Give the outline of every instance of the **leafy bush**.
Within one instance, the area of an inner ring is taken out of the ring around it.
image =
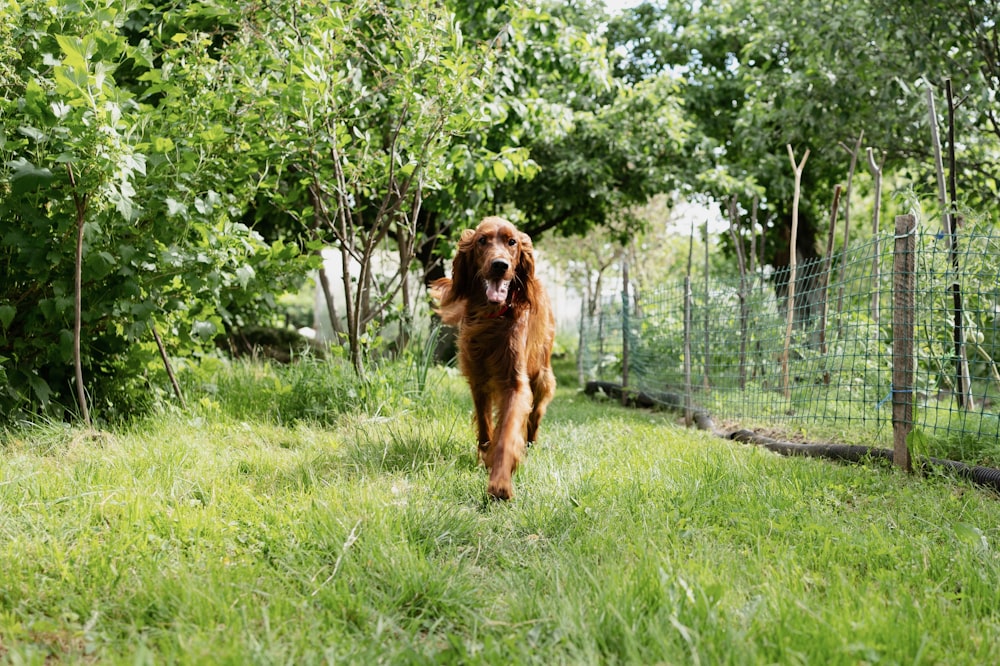
[[[238,324],[241,315],[274,306],[274,295],[299,279],[296,248],[280,243],[269,244],[238,220],[254,186],[246,178],[233,178],[232,156],[239,151],[242,138],[221,124],[213,72],[220,64],[207,58],[200,41],[186,47],[180,38],[159,53],[156,68],[148,41],[133,45],[122,35],[127,16],[110,7],[94,13],[81,12],[73,5],[29,0],[13,11],[4,36],[15,46],[12,64],[1,71],[4,95],[0,102],[0,216],[5,222],[0,238],[0,414],[24,408],[59,417],[72,410],[77,240],[80,244],[80,354],[87,393],[104,419],[143,409],[158,359],[150,327],[157,326],[173,353],[189,356],[210,343],[225,325]],[[116,79],[143,80],[143,86],[127,86]],[[162,78],[165,69],[175,72],[170,82]]]

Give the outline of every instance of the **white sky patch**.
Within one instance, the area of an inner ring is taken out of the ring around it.
[[[670,232],[685,236],[689,234],[693,224],[697,235],[702,225],[708,224],[708,234],[717,234],[727,231],[729,223],[722,216],[717,203],[713,202],[682,201],[675,206],[668,221],[668,228]]]

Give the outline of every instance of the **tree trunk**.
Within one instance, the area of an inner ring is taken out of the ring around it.
[[[880,259],[879,236],[882,177],[882,164],[876,164],[872,148],[868,147],[867,153],[868,162],[874,181],[874,197],[873,230],[872,295],[870,313],[877,334],[879,325],[880,313]]]
[[[798,213],[801,185],[801,178],[805,162],[808,158],[810,152],[807,148],[801,161],[796,165],[795,155],[791,145],[787,145],[788,154],[794,171],[795,178],[793,200],[791,235],[789,251],[789,273],[785,337],[782,358],[782,368],[784,397],[790,400],[789,352],[794,314],[797,249]]]
[[[87,200],[87,194],[80,195],[76,189],[77,185],[71,163],[66,164],[70,182],[73,189],[73,196],[76,212],[76,225],[77,229],[76,240],[74,275],[75,280],[74,291],[74,316],[73,349],[76,390],[81,416],[88,427],[92,426],[83,378],[81,345],[82,323],[82,274],[83,246]]]
[[[338,340],[343,336],[344,332],[340,322],[333,296],[330,280],[324,265],[321,265],[318,274],[321,292],[323,295],[332,329]]]

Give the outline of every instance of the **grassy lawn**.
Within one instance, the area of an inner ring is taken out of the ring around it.
[[[954,479],[909,477],[886,466],[847,466],[814,459],[791,459],[681,428],[670,417],[591,401],[564,380],[540,436],[515,479],[517,498],[505,504],[485,500],[486,474],[475,463],[470,401],[461,378],[431,369],[422,393],[414,391],[424,375],[397,367],[383,384],[362,385],[321,363],[298,370],[239,365],[208,384],[189,384],[189,410],[168,410],[129,426],[95,434],[62,425],[37,425],[0,435],[0,663],[230,663],[847,664],[872,663],[984,664],[1000,661],[1000,501],[995,495]]]

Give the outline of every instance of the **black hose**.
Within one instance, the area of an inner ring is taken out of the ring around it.
[[[881,459],[892,462],[893,458],[893,450],[872,447],[831,444],[806,444],[778,441],[744,429],[731,433],[728,438],[738,441],[758,445],[785,456],[801,455],[856,463],[876,459]],[[943,468],[977,484],[1000,492],[1000,469],[971,465],[958,461],[927,457],[914,462],[926,473],[936,468]]]
[[[685,408],[684,398],[682,394],[663,391],[648,391],[625,388],[620,384],[601,381],[587,381],[583,392],[588,396],[603,395],[616,400],[624,400],[624,404],[635,407],[655,409],[664,409],[683,412]],[[708,412],[702,409],[692,408],[691,414],[695,424],[699,429],[713,431],[714,427]]]
[[[962,478],[969,480],[977,484],[994,489],[996,491],[1000,492],[1000,469],[991,468],[975,465],[970,465],[957,461],[934,458],[928,458],[924,460],[932,466],[937,466],[944,467],[952,471]]]
[[[758,445],[780,454],[787,456],[799,455],[813,457],[818,457],[855,463],[862,462],[872,459],[883,459],[891,462],[893,458],[893,450],[861,446],[830,444],[805,444],[781,441],[766,437],[745,429],[730,433],[729,438],[736,441]]]

